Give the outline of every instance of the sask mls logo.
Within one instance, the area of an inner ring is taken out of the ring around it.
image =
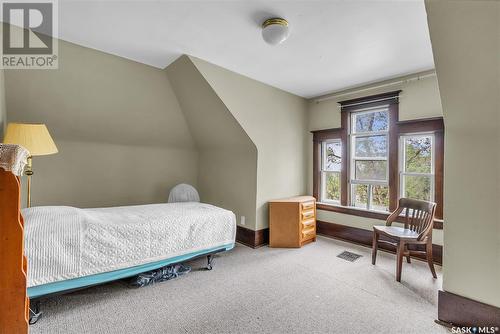
[[[19,1],[0,0],[1,2],[3,27],[2,38],[2,67],[9,69],[53,69],[57,67],[57,2],[50,0],[41,1],[33,0],[29,2]]]

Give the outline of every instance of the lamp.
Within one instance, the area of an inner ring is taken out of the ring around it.
[[[30,153],[25,173],[27,176],[27,207],[31,207],[31,176],[33,175],[32,164],[32,156],[40,156],[54,154],[58,152],[58,150],[45,124],[33,124],[13,123],[9,123],[6,132],[4,139],[4,143],[9,144],[17,144],[26,148]]]
[[[276,45],[281,43],[287,39],[289,34],[289,26],[288,21],[282,18],[271,18],[264,21],[262,25],[262,36],[264,40],[268,43],[272,45]]]

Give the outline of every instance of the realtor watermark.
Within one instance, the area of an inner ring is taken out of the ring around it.
[[[489,326],[472,326],[468,327],[452,327],[451,329],[451,333],[458,334],[470,333],[471,334],[478,334],[482,333],[487,334],[494,334],[499,333],[499,327]]]
[[[58,5],[57,0],[0,0],[1,8],[0,16],[3,22],[1,50],[1,63],[0,67],[6,69],[58,69]]]

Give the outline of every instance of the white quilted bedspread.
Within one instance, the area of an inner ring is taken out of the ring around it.
[[[190,202],[105,208],[88,209],[60,206],[33,207],[22,211],[25,222],[25,249],[28,260],[28,287],[125,268],[178,256],[235,242],[236,226],[235,215],[230,211],[207,204]]]

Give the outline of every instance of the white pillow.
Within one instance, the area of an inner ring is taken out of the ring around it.
[[[200,198],[198,193],[196,189],[192,186],[188,184],[179,184],[174,187],[170,192],[168,200],[169,203],[182,202],[200,202]]]

